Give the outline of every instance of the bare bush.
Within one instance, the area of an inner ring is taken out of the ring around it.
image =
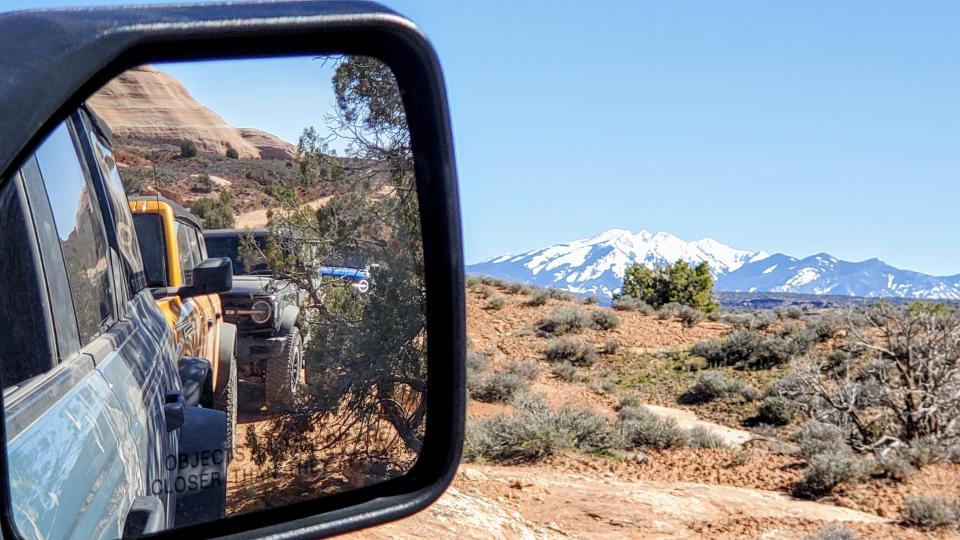
[[[809,459],[802,483],[799,487],[800,494],[806,495],[819,496],[830,493],[840,483],[855,484],[865,480],[873,469],[873,465],[870,460],[858,457],[850,450],[836,453],[827,453],[815,455]]]
[[[516,361],[505,366],[504,371],[511,374],[517,375],[527,380],[532,381],[538,376],[541,370],[540,366],[536,362],[525,360],[521,361]]]
[[[796,405],[788,400],[778,396],[766,396],[758,409],[756,419],[763,423],[775,426],[782,426],[787,425],[792,421],[796,414]]]
[[[810,421],[800,428],[794,436],[794,440],[799,444],[802,455],[808,459],[821,454],[835,454],[845,452],[850,450],[843,430],[833,425],[815,421]]]
[[[485,284],[481,284],[476,290],[481,297],[485,299],[489,298],[495,294],[495,290],[490,286]]]
[[[485,371],[489,369],[491,364],[489,358],[482,354],[472,351],[467,351],[466,364],[468,372],[472,371],[479,372]]]
[[[864,314],[869,327],[865,332],[851,325],[848,329],[855,343],[866,351],[857,366],[838,370],[820,355],[811,355],[795,362],[793,384],[782,389],[787,396],[803,405],[810,416],[835,425],[847,433],[852,445],[857,449],[874,451],[888,447],[925,445],[945,456],[960,437],[960,320],[955,310],[939,304],[915,304],[908,307],[878,304]]]
[[[604,342],[602,349],[602,353],[606,355],[611,355],[616,353],[619,348],[619,342],[614,339],[609,339]]]

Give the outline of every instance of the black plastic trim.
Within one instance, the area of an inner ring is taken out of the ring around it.
[[[0,178],[27,157],[43,135],[79,106],[83,99],[126,68],[149,62],[334,53],[366,55],[379,58],[393,69],[402,92],[411,132],[422,221],[427,292],[428,342],[428,414],[423,450],[416,464],[402,477],[353,491],[273,509],[228,517],[224,520],[161,533],[158,537],[233,537],[313,538],[342,533],[406,516],[427,506],[443,493],[452,478],[460,459],[466,398],[464,386],[465,324],[461,229],[453,147],[444,85],[437,57],[424,35],[408,20],[371,2],[309,0],[300,2],[242,3],[17,12],[0,16],[0,64],[5,69],[0,88]],[[0,492],[2,534],[15,539],[8,489],[4,483]],[[7,477],[4,451],[0,455],[0,473]]]

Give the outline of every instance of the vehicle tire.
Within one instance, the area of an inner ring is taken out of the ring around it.
[[[230,360],[228,379],[224,391],[216,401],[213,407],[224,412],[227,418],[227,423],[225,448],[228,456],[232,456],[233,451],[236,447],[238,391],[237,384],[238,371],[236,358],[233,355]]]
[[[265,395],[269,409],[289,409],[292,405],[303,380],[303,351],[301,335],[299,330],[295,325],[287,335],[282,348],[281,354],[267,362],[265,382]]]
[[[227,435],[225,445],[228,455],[231,455],[236,446],[237,427],[236,426],[239,395],[238,388],[238,364],[236,356],[236,328],[233,324],[223,323],[220,332],[219,359],[219,368],[222,372],[226,367],[227,376],[224,381],[218,374],[218,383],[217,396],[213,405],[217,409],[223,411],[227,418]],[[228,364],[224,365],[224,359],[228,359]]]

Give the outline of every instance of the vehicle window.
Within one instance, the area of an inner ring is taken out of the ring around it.
[[[44,331],[44,310],[50,310],[44,294],[42,279],[42,268],[39,264],[39,257],[31,256],[36,247],[29,221],[30,215],[19,189],[19,174],[15,174],[0,190],[0,223],[3,233],[0,237],[0,249],[4,255],[0,259],[0,272],[4,277],[4,285],[0,291],[0,302],[5,308],[0,311],[0,324],[5,329],[0,340],[3,352],[0,356],[0,366],[4,388],[11,388],[30,378],[45,372],[53,367],[55,358],[51,341]]]
[[[148,287],[163,287],[168,286],[164,235],[162,220],[158,214],[137,214],[132,217],[140,247]]]
[[[190,249],[190,234],[189,227],[178,222],[176,224],[178,251],[182,277],[184,286],[189,286],[193,284],[193,271],[195,264],[193,256]]]
[[[200,255],[198,261],[202,261],[208,258],[205,242],[203,240],[202,233],[197,229],[191,228],[193,235],[191,242],[195,243],[196,249],[196,253]]]
[[[113,153],[100,135],[93,127],[91,122],[87,120],[86,125],[96,158],[101,169],[106,185],[109,205],[114,218],[116,229],[117,242],[132,294],[134,294],[146,286],[140,249],[128,204],[128,200],[126,194]]]
[[[231,259],[234,275],[270,274],[269,266],[264,258],[260,256],[260,252],[267,249],[267,238],[264,234],[254,236],[258,250],[254,249],[244,249],[244,238],[239,234],[235,236],[213,236],[204,238],[209,257],[225,257]]]
[[[194,227],[187,225],[183,225],[183,227],[186,231],[189,242],[189,250],[194,262],[194,266],[198,265],[199,263],[203,261],[204,257],[201,250],[201,243],[198,238],[198,232]]]
[[[113,313],[113,294],[110,281],[110,270],[107,257],[107,242],[94,199],[95,195],[85,176],[74,141],[66,125],[62,123],[39,148],[36,153],[37,159],[49,198],[74,304],[81,341],[85,343],[100,332]]]

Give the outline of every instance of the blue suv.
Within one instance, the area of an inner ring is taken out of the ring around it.
[[[12,512],[20,533],[30,538],[113,538],[135,536],[224,515],[226,480],[226,417],[222,412],[197,406],[209,378],[209,364],[198,358],[182,358],[175,348],[170,329],[148,287],[126,194],[110,149],[110,133],[91,112],[82,107],[59,125],[17,171],[0,182],[0,273],[5,280],[0,292],[0,346]],[[229,288],[229,261],[223,261],[195,273],[193,289],[181,293]]]

